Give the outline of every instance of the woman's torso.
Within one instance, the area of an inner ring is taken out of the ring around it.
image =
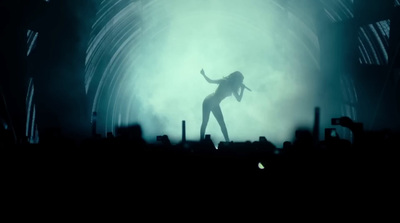
[[[227,97],[232,95],[232,87],[227,80],[222,80],[220,84],[218,86],[214,93],[210,94],[206,99],[207,100],[212,100],[217,103],[221,102],[223,99]]]

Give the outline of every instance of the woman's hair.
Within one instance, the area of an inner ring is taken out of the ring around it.
[[[236,71],[232,73],[226,77],[224,79],[228,81],[236,88],[240,87],[243,82],[244,78],[243,74],[241,72],[237,71]]]

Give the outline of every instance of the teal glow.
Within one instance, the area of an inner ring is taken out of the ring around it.
[[[105,117],[105,123],[99,122],[99,128],[104,129],[104,133],[113,130],[115,126],[136,123],[142,124],[144,137],[148,141],[154,141],[157,135],[168,135],[172,143],[181,140],[181,121],[186,120],[186,139],[191,140],[198,140],[200,135],[201,113],[201,105],[204,98],[218,87],[207,83],[199,73],[203,69],[211,79],[221,78],[236,70],[241,71],[244,75],[244,82],[253,92],[246,91],[240,104],[232,97],[226,99],[220,104],[231,140],[236,141],[257,140],[259,135],[265,135],[270,141],[279,146],[285,141],[292,139],[295,127],[302,126],[312,127],[314,106],[321,106],[322,116],[328,124],[331,117],[341,113],[333,114],[331,107],[341,108],[336,103],[326,99],[328,89],[320,83],[325,80],[320,70],[320,51],[315,29],[274,1],[257,0],[249,1],[229,0],[213,1],[180,0],[166,1],[153,0],[115,3],[115,9],[121,4],[120,12],[110,19],[104,27],[98,27],[100,21],[93,26],[97,33],[88,50],[86,89],[89,94],[93,94],[93,111],[99,111],[99,115]],[[206,134],[210,134],[215,144],[224,140],[216,120],[211,116]],[[94,73],[104,62],[102,77],[96,80]],[[106,15],[113,11],[103,7],[100,11]],[[94,91],[89,87],[93,85],[98,88]],[[112,55],[109,57],[102,57],[93,55]],[[335,99],[340,97],[340,93],[336,93]],[[100,19],[108,18],[103,15]]]

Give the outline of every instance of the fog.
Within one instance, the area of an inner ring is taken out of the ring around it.
[[[321,107],[322,117],[321,124],[328,123],[331,115],[336,115],[337,98],[327,95],[329,86],[324,86],[324,79],[321,74],[319,64],[318,40],[314,42],[317,51],[312,51],[304,44],[305,40],[300,37],[300,31],[313,35],[306,28],[302,29],[300,21],[271,1],[258,0],[248,1],[230,0],[214,1],[175,0],[173,1],[157,1],[157,12],[149,12],[150,8],[143,8],[143,37],[139,39],[141,46],[131,50],[132,56],[127,60],[130,64],[125,85],[129,89],[126,97],[135,100],[126,103],[130,108],[125,122],[130,123],[135,122],[140,123],[146,140],[153,141],[157,135],[168,135],[172,142],[178,142],[182,136],[182,120],[186,121],[186,140],[198,140],[200,136],[200,129],[202,113],[202,100],[216,89],[217,85],[207,83],[200,73],[201,68],[212,79],[219,79],[235,71],[241,71],[245,77],[244,82],[252,91],[245,90],[242,101],[238,103],[232,95],[220,104],[231,141],[258,140],[259,136],[264,136],[278,146],[285,140],[291,140],[295,129],[301,126],[312,128],[314,117],[313,111],[316,106]],[[224,139],[215,118],[211,115],[206,132],[216,144]]]

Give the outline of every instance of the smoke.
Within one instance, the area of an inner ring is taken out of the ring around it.
[[[215,90],[218,85],[208,84],[200,74],[202,67],[211,79],[219,79],[235,71],[241,71],[244,75],[244,82],[252,91],[245,91],[241,103],[237,102],[232,95],[221,103],[221,107],[231,140],[235,141],[258,140],[258,136],[263,136],[277,145],[292,138],[295,127],[306,126],[312,128],[314,107],[322,105],[322,114],[325,110],[323,106],[331,104],[323,96],[322,78],[319,69],[319,53],[311,53],[305,42],[293,28],[297,21],[272,1],[257,0],[251,1],[228,0],[217,1],[174,0],[173,1],[158,1],[157,12],[143,11],[143,37],[139,48],[132,50],[131,66],[127,72],[130,79],[126,84],[135,99],[131,106],[128,122],[140,123],[146,140],[153,141],[157,135],[168,135],[171,141],[180,141],[182,120],[186,120],[186,139],[191,140],[199,140],[202,113],[201,108],[203,99]],[[223,140],[223,136],[212,114],[205,134],[210,134],[215,144]]]

